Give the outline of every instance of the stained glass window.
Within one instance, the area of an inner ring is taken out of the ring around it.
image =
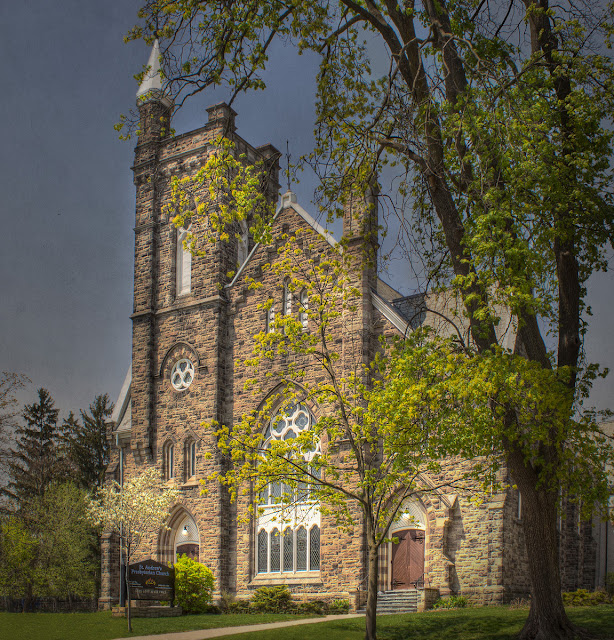
[[[270,572],[280,572],[280,534],[278,529],[274,528],[271,532],[270,537]]]
[[[261,529],[258,534],[258,572],[267,572],[268,558],[268,536],[267,532],[263,529]]]
[[[258,494],[258,510],[257,573],[318,571],[320,564],[320,516],[319,505],[310,497],[308,482],[300,480],[296,486],[287,482],[272,482]],[[288,442],[310,428],[313,423],[313,417],[305,405],[299,403],[287,406],[275,415],[267,426],[265,433],[264,447],[269,448],[274,441],[284,441]],[[314,440],[312,447],[303,454],[307,471],[319,478],[319,474],[313,463],[314,459],[321,452],[319,440]],[[267,536],[264,541],[263,530]]]
[[[297,548],[296,557],[296,571],[307,571],[307,532],[304,526],[300,526],[296,533],[296,544]]]
[[[294,552],[294,532],[289,526],[284,530],[283,539],[283,568],[284,572],[293,572]]]
[[[314,525],[311,529],[309,533],[310,551],[310,570],[312,571],[320,569],[320,530],[318,526]]]

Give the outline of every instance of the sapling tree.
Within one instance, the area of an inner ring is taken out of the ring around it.
[[[154,535],[163,527],[173,505],[179,499],[180,493],[179,489],[164,484],[158,471],[152,467],[142,473],[133,477],[122,485],[114,482],[99,489],[96,495],[90,499],[89,511],[92,522],[103,530],[117,535],[127,566],[131,562],[143,541]],[[129,581],[127,579],[127,595],[128,605],[127,610],[128,630],[132,632]]]
[[[275,315],[267,330],[254,336],[254,352],[245,364],[251,374],[247,386],[256,398],[268,397],[258,410],[248,413],[235,425],[215,425],[219,446],[232,460],[231,469],[215,477],[227,485],[234,499],[270,492],[282,530],[287,519],[305,517],[310,509],[317,508],[342,530],[355,526],[364,531],[367,547],[367,569],[366,638],[375,639],[378,584],[378,550],[390,537],[389,530],[407,499],[448,490],[472,492],[477,498],[482,483],[490,484],[500,457],[487,447],[479,466],[453,458],[462,451],[463,435],[442,426],[443,400],[434,410],[430,388],[441,374],[424,355],[429,336],[418,330],[405,341],[373,342],[355,318],[362,303],[360,280],[371,256],[343,241],[322,254],[310,230],[299,229],[293,235],[284,235],[276,257],[268,265],[284,291],[265,291],[262,309],[268,309],[281,294],[287,302],[284,311]],[[316,407],[318,417],[309,428],[307,420],[297,426],[301,432],[282,435],[278,422],[298,407]],[[387,389],[388,370],[400,352],[414,354],[414,369],[404,368],[404,393],[398,386]],[[257,517],[263,508],[257,498],[250,514]],[[261,290],[262,282],[251,280],[250,287]],[[372,359],[369,355],[374,348],[378,354]],[[342,344],[335,338],[343,333]]]

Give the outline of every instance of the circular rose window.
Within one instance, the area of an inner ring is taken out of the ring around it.
[[[194,379],[194,367],[192,363],[189,359],[181,359],[173,367],[170,378],[172,386],[179,392],[188,388]]]

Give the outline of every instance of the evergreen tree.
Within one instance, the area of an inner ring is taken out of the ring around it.
[[[43,388],[38,390],[39,402],[25,406],[22,416],[26,424],[17,428],[16,432],[19,437],[16,449],[12,451],[12,460],[8,465],[10,479],[6,493],[19,503],[20,508],[30,499],[36,496],[42,496],[50,483],[63,475],[63,466],[58,458],[57,423],[59,411],[54,407],[54,402],[47,390]]]
[[[71,412],[68,418],[64,420],[62,428],[62,439],[66,449],[67,458],[78,483],[89,490],[103,486],[106,468],[109,462],[109,445],[107,434],[106,419],[112,415],[113,405],[110,401],[108,394],[96,396],[93,403],[89,407],[89,412],[81,411],[81,423]]]

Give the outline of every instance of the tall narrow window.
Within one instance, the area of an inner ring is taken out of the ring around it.
[[[176,295],[179,296],[190,293],[191,289],[191,252],[184,246],[184,242],[187,240],[191,226],[186,229],[180,227],[177,231],[176,264]]]
[[[280,534],[279,529],[275,528],[271,531],[270,538],[270,572],[280,572]]]
[[[167,443],[164,448],[164,475],[167,480],[174,478],[174,445],[171,443]]]
[[[310,541],[310,554],[309,552],[310,560],[310,570],[312,571],[320,569],[320,530],[318,526],[314,525],[311,529],[309,533]]]
[[[186,448],[186,475],[187,479],[193,478],[196,474],[196,442],[192,440],[187,443]]]
[[[307,532],[304,526],[300,526],[296,533],[296,571],[307,571]]]
[[[301,323],[303,329],[305,332],[308,328],[308,294],[306,290],[302,290],[300,296],[300,306],[299,319]]]
[[[282,313],[285,315],[290,315],[292,312],[292,292],[290,286],[290,278],[285,278],[283,286],[283,306]]]
[[[268,535],[265,529],[261,529],[258,534],[258,573],[264,573],[268,571]]]
[[[240,220],[240,231],[238,239],[237,260],[239,267],[246,261],[248,254],[249,242],[248,227],[246,220]]]
[[[309,530],[309,571],[320,571],[320,527],[316,524]]]
[[[292,528],[288,527],[284,530],[283,539],[283,569],[285,572],[289,572],[293,571],[294,545],[294,533]]]
[[[266,312],[266,332],[271,333],[275,331],[274,323],[275,319],[275,307],[273,304]]]

